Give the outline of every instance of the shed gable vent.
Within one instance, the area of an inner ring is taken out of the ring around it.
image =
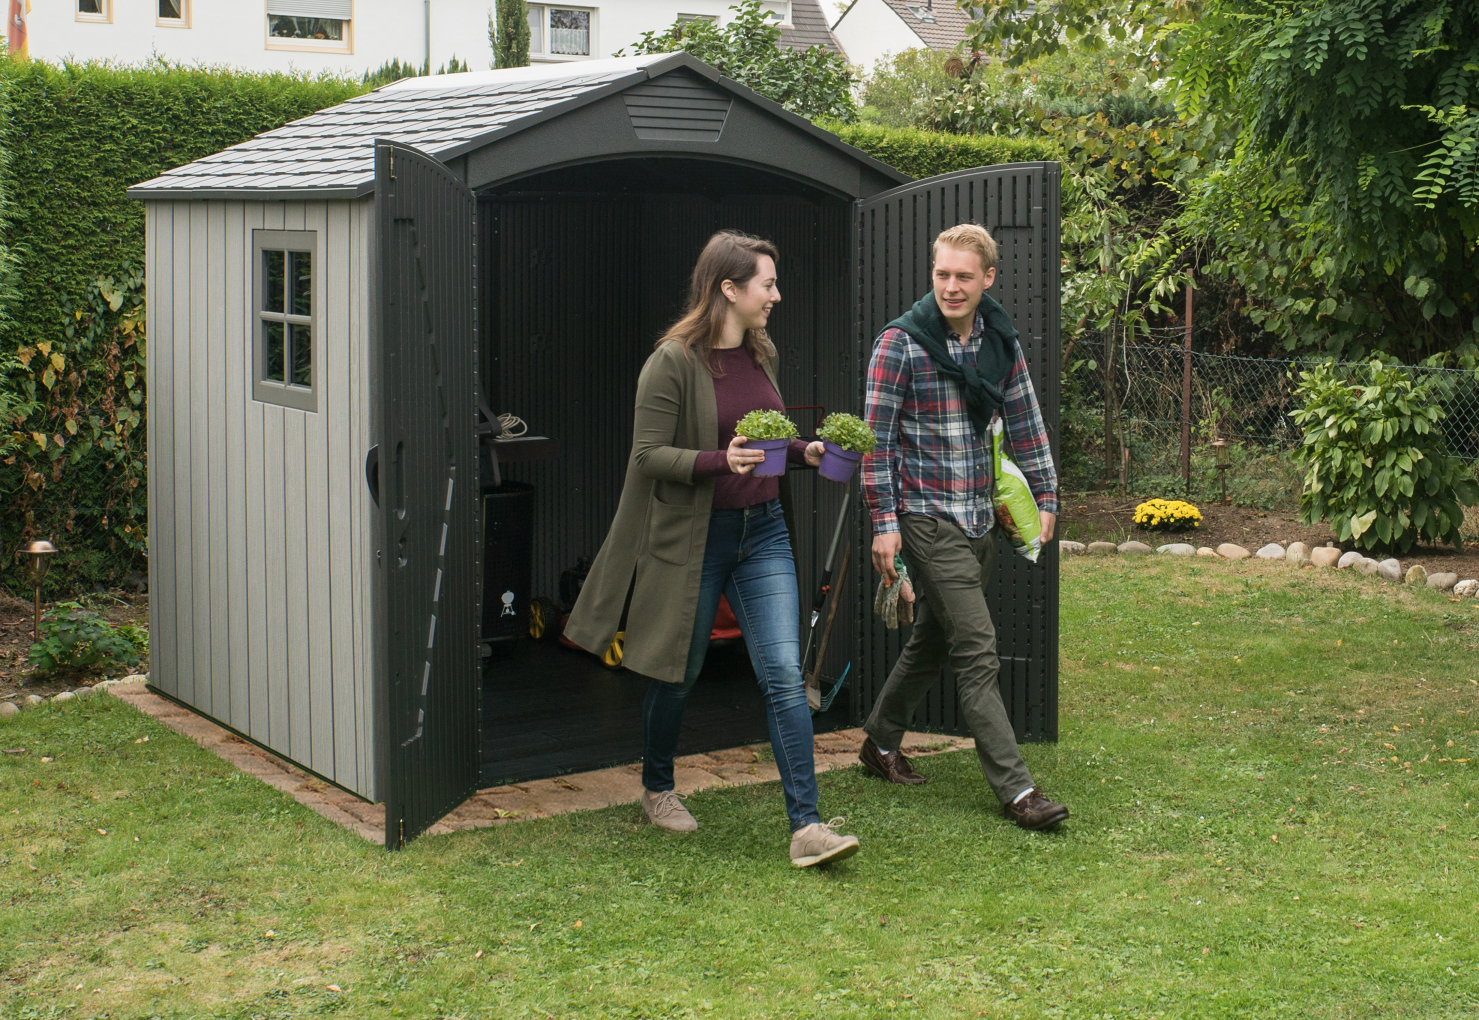
[[[622,94],[637,139],[703,142],[718,142],[733,98],[696,78],[677,74],[668,74],[631,88]]]

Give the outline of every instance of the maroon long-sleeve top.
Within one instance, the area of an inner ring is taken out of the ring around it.
[[[727,463],[727,447],[735,436],[735,426],[744,415],[753,410],[773,410],[785,413],[784,405],[763,369],[755,363],[747,351],[741,348],[711,351],[711,358],[719,373],[713,379],[717,410],[720,450],[700,452],[694,465],[693,478],[716,478],[712,507],[716,509],[739,509],[777,498],[779,490],[778,477],[757,477],[753,472],[742,475],[732,473]],[[788,464],[805,466],[806,441],[792,440],[788,453]]]

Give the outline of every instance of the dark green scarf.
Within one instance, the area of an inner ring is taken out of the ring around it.
[[[1016,359],[1017,332],[1004,308],[989,295],[983,294],[978,310],[984,325],[980,348],[975,356],[975,365],[958,363],[951,355],[948,338],[949,328],[931,290],[918,300],[909,311],[889,323],[887,327],[901,329],[929,354],[939,372],[961,385],[972,425],[978,435],[984,435],[995,415],[1002,410],[1004,399],[1003,387]]]

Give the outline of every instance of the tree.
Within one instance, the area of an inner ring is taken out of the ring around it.
[[[851,122],[857,115],[852,93],[853,73],[844,58],[815,45],[804,51],[779,48],[780,31],[757,0],[743,0],[731,9],[735,16],[725,25],[701,19],[677,22],[664,32],[646,32],[632,47],[636,55],[684,51],[712,66],[726,76],[802,116]]]
[[[530,30],[526,0],[496,0],[496,14],[489,14],[489,39],[494,57],[493,65],[496,69],[529,66]]]

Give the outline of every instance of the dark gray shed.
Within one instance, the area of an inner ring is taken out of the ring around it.
[[[503,478],[533,485],[533,593],[555,595],[562,572],[597,550],[613,513],[628,452],[636,375],[661,330],[676,314],[695,254],[713,230],[731,226],[770,237],[780,246],[782,301],[773,318],[786,396],[804,430],[822,410],[857,410],[873,335],[928,285],[928,242],[939,229],[968,219],[990,227],[1002,246],[997,295],[1015,315],[1056,443],[1058,395],[1058,166],[1052,162],[983,168],[916,182],[681,53],[409,80],[311,116],[137,186],[129,194],[148,203],[152,686],[333,782],[387,806],[386,844],[400,846],[479,786],[635,759],[643,678],[608,672],[584,654],[527,642],[493,656],[480,637],[484,532],[477,460],[478,396],[553,440],[551,458],[524,462],[503,446]],[[1024,740],[1056,737],[1057,559],[1055,547],[1031,570],[1008,554],[993,596],[1004,648],[1003,689]],[[870,619],[866,514],[854,521],[852,565],[823,675],[856,677],[817,728],[852,726],[867,710],[897,647]],[[744,650],[714,650],[690,711],[685,753],[764,739],[764,725]],[[843,490],[805,476],[797,480],[796,548],[803,599],[812,591]],[[921,728],[956,728],[949,676],[917,722]]]

